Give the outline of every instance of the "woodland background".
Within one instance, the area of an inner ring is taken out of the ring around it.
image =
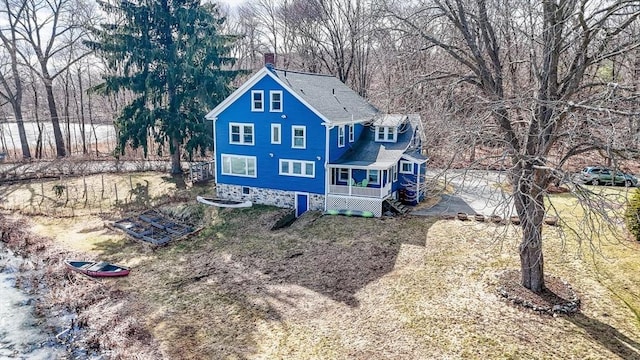
[[[464,5],[474,12],[483,1],[464,2],[372,0],[253,0],[233,6],[222,4],[217,6],[218,16],[226,20],[219,25],[221,34],[237,35],[231,54],[236,60],[233,69],[254,70],[262,66],[264,53],[275,53],[277,68],[333,74],[385,112],[421,113],[428,134],[426,148],[436,165],[447,165],[450,161],[466,167],[478,161],[487,166],[499,167],[504,158],[503,138],[495,122],[490,120],[495,102],[477,93],[465,77],[470,78],[469,69],[423,35],[434,33],[454,48],[461,40],[453,27],[443,19],[442,7]],[[133,97],[125,91],[105,96],[87,90],[101,83],[110,70],[105,59],[85,45],[93,36],[90,30],[110,17],[92,0],[2,0],[0,8],[0,94],[1,150],[12,159],[57,157],[52,133],[59,125],[67,155],[90,157],[112,156],[117,132],[110,127],[118,113]],[[593,160],[609,162],[636,157],[640,131],[637,94],[640,81],[640,24],[633,20],[608,46],[636,43],[590,67],[584,79],[601,87],[587,87],[574,102],[595,110],[565,128],[592,140],[580,146],[576,141],[560,143],[557,154],[587,150],[597,155]],[[534,67],[540,41],[534,36],[544,26],[541,5],[531,1],[496,1],[487,1],[488,15],[496,31],[502,66],[501,71],[508,105],[516,113],[514,122],[527,122],[528,114],[535,110],[526,99],[537,91],[538,75]],[[559,1],[559,6],[587,7],[588,12],[611,5],[606,1]],[[605,26],[611,29],[631,16],[627,7],[626,17],[609,17]],[[492,45],[479,36],[480,52]],[[128,156],[143,157],[142,151],[129,151]],[[576,51],[568,47],[556,49],[562,53]],[[150,158],[158,154],[151,141]],[[244,78],[239,76],[231,86],[237,86]],[[563,34],[571,42],[571,31]],[[25,131],[15,123],[24,122]]]

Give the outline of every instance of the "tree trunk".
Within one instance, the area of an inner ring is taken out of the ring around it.
[[[58,158],[65,157],[66,153],[64,141],[62,133],[60,127],[59,119],[56,107],[54,94],[53,91],[52,80],[48,79],[45,79],[44,84],[46,92],[49,112],[50,112],[51,120],[54,136],[56,147],[56,154]]]
[[[37,136],[35,149],[36,155],[35,155],[37,159],[41,159],[43,156],[43,130],[40,122],[39,113],[39,102],[38,91],[36,86],[34,82],[31,82],[31,86],[33,91],[34,111],[34,115],[36,123],[37,129]]]
[[[520,218],[523,234],[519,250],[521,265],[521,284],[526,288],[536,293],[540,293],[545,288],[544,281],[544,265],[542,247],[542,226],[545,212],[544,203],[544,194],[540,187],[536,182],[535,170],[532,169],[532,165],[527,165],[524,169],[516,167],[513,174],[514,184],[515,204],[518,215]]]
[[[92,99],[91,92],[88,92],[88,99],[87,103],[88,109],[88,113],[91,131],[93,135],[95,142],[95,153],[97,159],[99,156],[99,152],[98,139],[96,130],[93,119],[93,112]],[[92,73],[88,70],[88,87],[91,88],[93,87],[91,80]],[[108,96],[109,103],[111,98]]]
[[[26,134],[22,112],[21,103],[21,99],[17,100],[15,104],[13,104],[14,114],[19,134],[23,159],[30,159],[31,155],[28,140]]]
[[[69,89],[70,75],[70,71],[68,70],[65,75],[64,84],[64,117],[66,129],[66,148],[67,154],[73,154],[71,137],[70,116],[70,94]]]
[[[180,144],[178,139],[172,138],[171,141],[171,174],[173,175],[182,173],[181,162],[181,155]]]
[[[78,78],[79,96],[80,97],[78,106],[79,112],[78,116],[80,125],[80,129],[82,145],[82,151],[85,156],[88,154],[86,139],[86,126],[84,110],[84,101],[83,94],[84,90],[83,88],[81,68],[78,68],[77,74]]]

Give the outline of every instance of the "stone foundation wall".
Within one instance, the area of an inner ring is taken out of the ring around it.
[[[216,190],[217,196],[224,199],[239,200],[249,200],[257,204],[270,205],[283,208],[295,208],[295,192],[271,189],[267,189],[254,187],[246,187],[234,185],[222,184],[217,184]],[[309,210],[324,210],[324,195],[315,194],[309,193]],[[249,194],[243,193],[243,188],[249,188]]]

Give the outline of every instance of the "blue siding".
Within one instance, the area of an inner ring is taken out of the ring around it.
[[[427,164],[426,162],[424,163],[419,165],[419,172],[421,176],[422,181],[426,181],[425,179],[427,168]],[[426,194],[421,194],[421,195],[418,200],[419,201],[423,201],[426,196]]]
[[[216,149],[216,181],[220,183],[276,189],[290,191],[302,191],[320,194],[324,194],[325,128],[322,124],[321,119],[269,76],[265,76],[222,112],[215,121],[216,133],[215,145]],[[257,178],[222,175],[221,154],[231,154],[257,157]],[[287,176],[279,175],[279,159],[310,161],[315,162],[315,178]],[[229,143],[229,123],[249,123],[254,125],[254,145],[238,145]],[[306,149],[292,149],[292,129],[294,125],[306,126]],[[264,90],[264,112],[251,112],[251,90]],[[270,90],[283,90],[282,112],[270,112]],[[271,144],[271,124],[281,124],[281,144]]]
[[[396,181],[392,183],[392,190],[390,191],[394,192],[398,191],[402,186],[401,187],[402,181],[402,174],[401,174],[398,172],[398,177]],[[400,164],[399,165],[399,161],[396,165],[397,167],[396,171],[398,171]],[[390,174],[391,178],[393,178],[393,174]]]
[[[427,168],[426,163],[419,164],[413,163],[413,170],[414,174],[405,174],[399,173],[399,184],[415,184],[418,178],[416,174],[420,174],[421,181],[424,181],[424,175],[426,175],[426,170]],[[404,189],[406,197],[414,197],[416,192]],[[418,202],[424,199],[424,194],[422,194],[417,201],[406,202],[411,205],[417,205]],[[399,185],[397,188],[398,190],[403,191],[403,186]]]
[[[362,124],[355,124],[354,128],[355,134],[354,142],[350,143],[349,140],[349,126],[345,124],[345,146],[341,148],[338,145],[338,130],[339,126],[335,126],[330,130],[329,137],[330,160],[331,162],[335,161],[341,157],[348,149],[357,142],[362,133],[365,128]]]

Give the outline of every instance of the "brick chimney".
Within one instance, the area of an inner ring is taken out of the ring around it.
[[[264,65],[269,68],[272,69],[275,65],[275,53],[265,53],[264,56]]]

